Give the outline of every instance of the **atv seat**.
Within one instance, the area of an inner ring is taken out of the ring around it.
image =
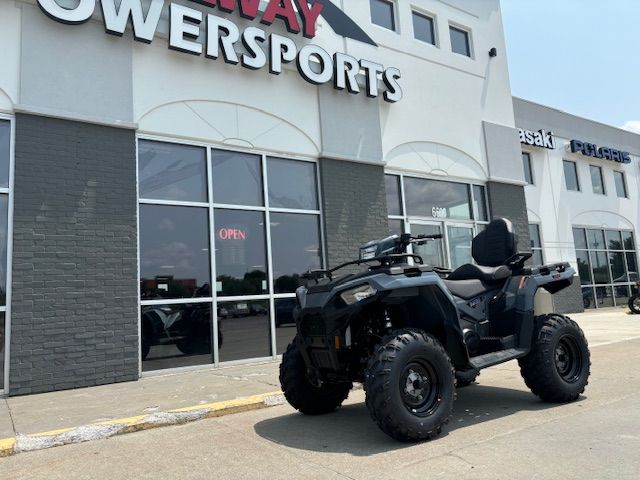
[[[446,279],[451,281],[468,280],[478,280],[490,284],[500,283],[512,275],[512,270],[505,263],[517,253],[517,236],[514,232],[512,223],[506,219],[495,219],[484,230],[474,237],[472,244],[472,255],[477,264],[465,264],[456,269]]]

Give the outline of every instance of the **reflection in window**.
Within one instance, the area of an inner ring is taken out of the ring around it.
[[[604,238],[604,234],[602,230],[590,229],[586,229],[587,234],[588,246],[591,249],[606,249],[606,246]]]
[[[388,220],[389,228],[389,235],[396,235],[400,236],[404,231],[404,223],[402,220],[394,219],[390,219]]]
[[[534,184],[533,179],[531,160],[530,154],[526,152],[522,152],[522,157],[525,181],[529,184]]]
[[[7,188],[9,185],[9,174],[11,139],[11,125],[9,121],[1,120],[0,118],[0,187]]]
[[[419,40],[435,45],[434,22],[433,18],[415,11],[412,11],[413,28],[414,32],[414,37]]]
[[[396,175],[385,175],[385,182],[388,213],[388,215],[403,215],[400,188],[400,177]]]
[[[285,351],[288,344],[294,340],[296,333],[296,327],[293,312],[297,302],[295,298],[288,298],[284,299],[275,299],[275,318],[276,336],[277,354],[283,354]]]
[[[606,286],[598,287],[593,291],[583,289],[583,297],[585,301],[585,308],[590,308],[615,304],[620,305],[624,303],[630,287],[635,289],[634,285],[620,285],[625,283],[630,284],[638,279],[637,255],[634,249],[633,233],[631,231],[573,228],[573,231],[578,269],[582,285],[595,285],[611,284]],[[590,303],[586,299],[596,300]]]
[[[274,158],[268,158],[267,162],[269,193],[269,203],[271,208],[281,208],[307,210],[318,210],[318,202],[316,188],[317,183],[316,176],[316,167],[315,163]]]
[[[606,252],[600,251],[592,251],[590,256],[591,256],[592,267],[594,282],[597,284],[604,284],[611,283],[611,279],[609,269]]]
[[[372,23],[385,28],[395,31],[395,22],[394,5],[392,1],[386,0],[370,0],[371,18]]]
[[[429,241],[422,245],[413,245],[413,252],[421,257],[425,265],[445,267],[447,263],[444,257],[444,239],[435,239],[437,240]],[[442,227],[438,225],[411,224],[412,235],[429,235],[442,234]]]
[[[5,330],[5,312],[0,312],[0,389],[4,389],[4,371],[5,349],[5,341],[6,337]]]
[[[626,181],[624,172],[620,171],[614,171],[614,184],[615,182],[617,196],[620,198],[626,198],[628,197]]]
[[[565,183],[567,190],[572,191],[579,191],[580,189],[577,174],[576,166],[575,162],[571,161],[563,160],[563,167],[564,171]]]
[[[450,36],[452,51],[459,54],[469,57],[471,56],[470,44],[469,39],[469,33],[459,28],[454,27],[450,25]]]
[[[219,302],[217,312],[219,334],[223,340],[219,342],[219,357],[221,362],[246,359],[267,357],[271,355],[270,326],[268,300],[252,301],[239,300],[232,302]]]
[[[271,233],[274,286],[275,293],[293,293],[302,283],[301,275],[307,271],[321,269],[321,256],[319,220],[318,215],[271,213]]]
[[[212,163],[213,191],[214,202],[219,204],[253,206],[264,206],[261,161],[261,156],[211,149]]]
[[[152,141],[140,140],[138,150],[138,158],[140,198],[150,199],[184,201],[207,202],[206,171],[206,152],[205,148]]]
[[[598,166],[590,165],[590,173],[592,184],[594,194],[600,194],[604,195],[605,193],[604,183],[602,173],[602,169]]]
[[[216,271],[217,277],[216,290],[219,296],[230,296],[263,294],[268,292],[267,279],[267,265],[264,220],[264,213],[260,212],[222,209],[215,209],[215,218]]]
[[[206,208],[172,206],[140,205],[140,251],[141,295],[142,299],[168,298],[211,297],[210,284],[208,212]]]
[[[8,194],[0,194],[0,306],[6,306],[6,292],[7,270],[7,252],[8,230]],[[0,346],[2,345],[2,341],[0,339]],[[0,383],[0,388],[4,384]]]
[[[142,367],[144,371],[208,364],[212,362],[212,319],[210,303],[195,303],[176,305],[142,305],[141,310],[141,317],[142,332],[141,347]]]
[[[471,219],[471,204],[468,185],[459,183],[424,179],[409,177],[404,177],[405,189],[405,200],[408,215],[417,216],[456,219]]]
[[[540,236],[540,229],[539,225],[535,224],[529,224],[530,247],[533,254],[531,261],[533,265],[543,265],[543,261],[542,248]]]
[[[488,221],[488,215],[486,199],[485,194],[485,186],[473,185],[474,205],[474,219],[481,221]]]
[[[450,268],[455,269],[465,264],[473,263],[471,250],[473,237],[473,228],[448,226],[447,231],[448,234],[449,250],[451,260],[451,264]]]

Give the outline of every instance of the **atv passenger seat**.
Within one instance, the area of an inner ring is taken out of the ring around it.
[[[517,236],[514,232],[512,223],[506,219],[496,219],[487,225],[484,231],[475,236],[472,242],[472,255],[477,264],[465,264],[456,269],[448,276],[446,280],[480,280],[486,283],[493,284],[498,283],[512,275],[511,269],[504,263],[517,253]]]

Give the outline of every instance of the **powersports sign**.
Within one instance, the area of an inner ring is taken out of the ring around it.
[[[382,94],[385,101],[395,103],[402,99],[402,89],[399,83],[401,72],[395,67],[386,68],[378,63],[338,52],[332,55],[318,45],[308,44],[299,49],[291,38],[275,34],[253,26],[241,30],[232,20],[212,14],[205,14],[200,10],[164,0],[151,0],[143,3],[150,5],[145,13],[142,0],[100,0],[100,4],[106,33],[122,36],[130,23],[135,40],[146,43],[153,41],[163,10],[168,2],[169,18],[169,48],[194,55],[203,55],[214,60],[221,58],[224,62],[254,70],[262,69],[268,64],[270,73],[277,75],[282,72],[284,64],[295,62],[299,73],[307,82],[317,85],[332,83],[335,89],[360,94],[362,83],[367,97],[376,98]],[[339,35],[376,45],[359,26],[329,0],[226,0],[189,0],[226,13],[238,12],[243,18],[254,20],[268,26],[276,22],[283,22],[288,32],[313,39],[316,34],[316,21],[321,15]],[[59,0],[38,0],[38,5],[47,16],[59,22],[71,25],[78,25],[89,21],[94,13],[98,0],[76,0],[71,8],[62,7]],[[235,47],[238,43],[244,46],[244,52],[239,54]],[[384,89],[380,92],[378,78],[382,78]],[[267,8],[261,9],[261,2]]]

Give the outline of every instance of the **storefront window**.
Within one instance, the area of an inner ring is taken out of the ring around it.
[[[623,305],[629,297],[630,288],[638,278],[637,261],[637,255],[634,249],[633,232],[609,229],[583,228],[574,228],[573,233],[576,250],[578,271],[583,289],[583,300],[585,308],[596,308],[604,306]]]
[[[3,120],[0,119],[0,188],[8,188],[9,184],[9,174],[10,156],[11,126],[9,121]]]
[[[409,177],[404,177],[405,197],[408,215],[415,216],[456,219],[471,219],[471,202],[468,185],[466,184]]]
[[[261,160],[260,156],[212,149],[212,169],[214,202],[218,204],[253,206],[264,206]]]
[[[296,327],[293,315],[293,312],[296,305],[296,298],[287,298],[283,299],[275,299],[275,312],[276,342],[277,354],[283,354],[285,351],[288,345],[296,335]]]
[[[138,154],[139,186],[139,194],[141,198],[149,199],[200,202],[207,202],[206,150],[204,148],[152,141],[140,141]]]
[[[140,140],[139,175],[141,196],[139,209],[142,330],[144,371],[191,365],[269,357],[282,352],[295,336],[292,314],[296,289],[302,282],[302,273],[323,267],[320,212],[316,163],[220,150],[209,147],[195,147]],[[214,332],[218,333],[218,344],[213,343]]]
[[[215,214],[216,273],[216,291],[219,296],[229,296],[256,295],[268,293],[267,276],[267,262],[264,224],[265,220],[264,213],[247,211],[216,209]]]
[[[400,177],[396,175],[385,175],[385,182],[388,213],[388,215],[402,215],[402,206],[400,188]]]
[[[267,300],[253,301],[239,300],[231,302],[219,302],[217,311],[219,335],[218,341],[220,360],[222,362],[254,358],[263,358],[271,355],[270,317]]]
[[[296,288],[303,284],[301,274],[310,270],[318,270],[321,266],[320,230],[317,215],[311,215],[280,213],[271,213],[271,230],[272,252],[274,275],[274,287],[275,293],[294,293]]]
[[[209,238],[208,213],[206,208],[150,205],[140,205],[140,255],[141,299],[211,297],[210,285]]]
[[[400,174],[385,174],[385,180],[388,210],[389,234],[398,234],[408,231],[413,235],[438,233],[443,235],[442,239],[430,242],[421,246],[413,246],[413,252],[421,256],[426,264],[441,266],[447,268],[456,268],[466,263],[472,263],[471,246],[473,237],[482,230],[489,220],[489,213],[484,186],[421,178]],[[403,202],[406,207],[406,215],[402,213]]]
[[[10,165],[12,148],[11,139],[11,124],[8,120],[0,119],[0,392],[5,388],[5,382],[4,373],[6,345],[8,333],[5,329],[7,301],[6,292],[8,278],[7,265],[7,249],[9,238],[8,212],[9,198],[9,191]]]
[[[269,186],[269,202],[271,208],[281,208],[303,210],[318,210],[318,201],[316,189],[316,167],[313,163],[274,158],[268,158],[267,163]]]
[[[212,326],[211,303],[190,303],[171,305],[145,305],[141,306],[142,324],[141,355],[143,362],[143,371],[197,365],[205,365],[212,362]]]

